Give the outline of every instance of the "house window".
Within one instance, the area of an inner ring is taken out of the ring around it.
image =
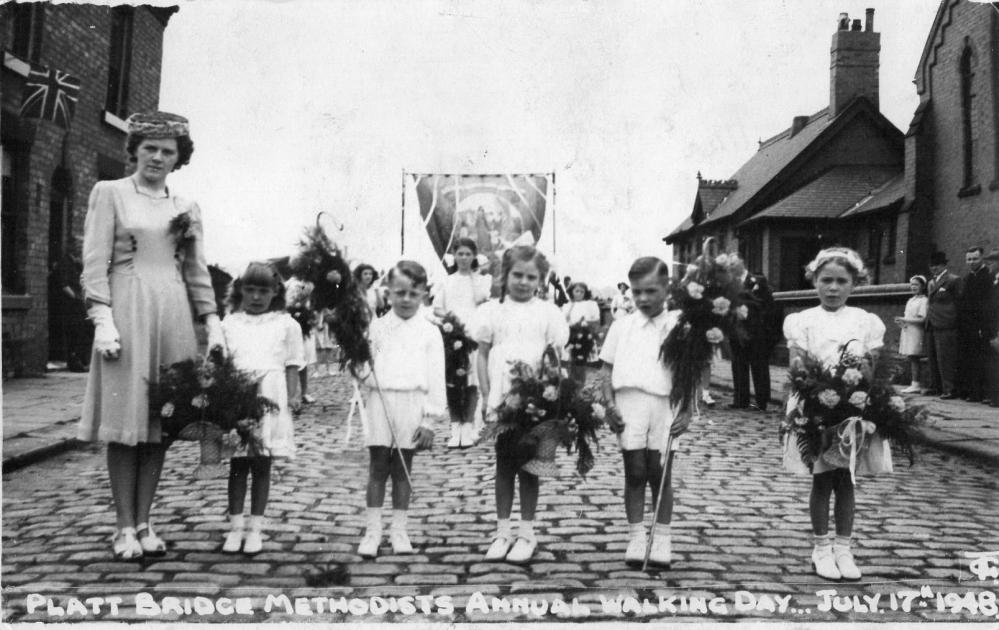
[[[963,178],[962,193],[969,192],[974,185],[974,159],[973,126],[974,72],[975,59],[970,44],[966,41],[960,60],[960,77],[962,140]]]
[[[45,2],[32,2],[30,3],[16,4],[9,8],[12,14],[11,19],[13,27],[13,35],[11,43],[11,52],[20,58],[36,62],[40,59],[41,48],[45,10]]]
[[[24,236],[25,218],[27,214],[27,194],[24,188],[26,177],[23,153],[13,151],[5,144],[2,151],[2,197],[4,201],[0,210],[0,248],[2,275],[2,290],[4,294],[25,294],[24,269]]]
[[[107,96],[105,110],[123,119],[128,116],[129,77],[132,54],[132,44],[134,13],[134,8],[127,6],[119,6],[111,9],[111,39],[109,63]]]

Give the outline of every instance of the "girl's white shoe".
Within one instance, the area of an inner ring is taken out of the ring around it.
[[[832,551],[836,566],[843,580],[856,581],[861,579],[862,575],[859,569],[856,565],[849,546],[833,544]]]
[[[837,567],[837,563],[833,553],[832,545],[827,544],[825,545],[816,545],[813,550],[812,557],[812,563],[817,575],[828,580],[840,580],[842,575]]]
[[[253,555],[260,552],[263,546],[262,534],[263,516],[250,515],[249,520],[249,531],[246,536],[243,543],[243,553]]]
[[[237,515],[230,515],[231,528],[224,541],[222,548],[222,552],[227,553],[238,553],[242,548],[244,533],[244,517],[241,513]]]
[[[358,547],[358,554],[365,558],[372,558],[376,557],[381,540],[382,534],[381,530],[375,530],[367,529]]]
[[[453,422],[450,424],[451,432],[451,436],[447,444],[447,448],[452,449],[461,447],[461,424]]]
[[[477,443],[478,437],[478,432],[475,428],[472,422],[459,424],[460,444],[461,448],[471,448]]]
[[[537,546],[537,538],[529,538],[519,535],[514,545],[506,557],[506,561],[511,563],[518,564],[529,562],[535,551]]]
[[[921,392],[922,386],[918,383],[912,383],[911,385],[903,389],[902,389],[900,393],[907,394],[917,394]]]
[[[671,536],[668,534],[655,534],[652,543],[649,555],[649,564],[669,568],[671,565]],[[644,556],[644,548],[643,550],[643,558]]]
[[[500,561],[505,559],[510,550],[512,542],[508,536],[497,536],[493,541],[486,553],[485,560],[490,561]]]

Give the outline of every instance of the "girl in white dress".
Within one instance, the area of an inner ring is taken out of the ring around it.
[[[300,325],[285,311],[284,286],[278,273],[268,262],[254,262],[249,265],[243,275],[233,283],[230,298],[232,312],[222,321],[227,347],[237,368],[259,376],[259,393],[277,404],[278,410],[264,415],[260,424],[260,440],[264,452],[249,448],[232,457],[228,489],[229,512],[231,527],[222,547],[223,552],[254,554],[262,550],[262,523],[270,489],[270,471],[273,457],[293,458],[295,454],[292,413],[300,405],[297,391],[299,369],[306,363]],[[248,475],[253,472],[249,529],[244,538],[244,507]]]
[[[473,317],[478,306],[489,299],[493,276],[478,274],[477,247],[475,242],[468,238],[458,238],[453,248],[456,270],[441,282],[434,301],[434,314],[441,318],[451,311],[463,323],[470,334],[474,329]],[[469,365],[474,368],[468,371],[465,396],[461,397],[465,402],[465,409],[449,409],[451,420],[451,435],[447,448],[469,448],[476,443],[475,416],[479,401],[478,382],[475,368],[478,354],[473,350],[469,358]]]
[[[534,297],[541,281],[548,274],[548,262],[540,252],[529,246],[516,246],[504,252],[502,280],[503,297],[483,304],[476,314],[476,330],[474,337],[479,345],[478,368],[480,389],[484,398],[487,421],[493,421],[497,410],[511,386],[511,364],[517,360],[539,368],[547,346],[562,348],[568,339],[568,326],[556,306]],[[540,486],[539,477],[522,469],[517,461],[515,440],[508,439],[514,432],[506,432],[497,437],[495,489],[497,516],[497,531],[485,560],[524,563],[532,557],[537,545],[534,522]],[[521,519],[517,538],[512,537],[510,521],[516,481],[520,482]]]
[[[806,354],[828,363],[837,363],[843,345],[849,343],[850,353],[875,355],[882,348],[885,327],[877,315],[845,304],[853,289],[868,278],[865,267],[857,252],[846,248],[835,247],[822,250],[806,268],[806,276],[817,289],[820,305],[788,316],[783,327],[792,363]],[[803,462],[794,440],[787,439],[784,446],[784,465],[791,472],[812,474],[810,512],[814,538],[812,561],[818,575],[827,579],[860,580],[861,574],[854,561],[850,548],[855,508],[854,485],[850,470],[845,467],[833,467],[821,459],[817,460],[810,472]],[[889,443],[875,433],[867,437],[868,447],[861,452],[856,465],[856,474],[893,472]],[[828,535],[829,499],[835,493],[835,540]],[[789,411],[798,401],[793,394],[787,403]],[[865,366],[866,376],[870,379],[869,366]]]
[[[586,284],[581,282],[574,282],[568,289],[571,302],[563,305],[562,310],[568,324],[570,333],[568,345],[564,354],[565,358],[569,361],[571,378],[581,384],[585,382],[586,368],[591,359],[595,344],[595,336],[600,320],[599,307]]]
[[[910,285],[913,295],[908,301],[905,307],[903,317],[895,317],[895,323],[901,327],[899,347],[898,353],[908,357],[910,362],[911,380],[910,386],[902,390],[902,393],[919,393],[922,387],[919,381],[920,361],[925,355],[923,348],[924,328],[928,307],[927,286],[927,279],[923,276],[917,275],[910,278]]]

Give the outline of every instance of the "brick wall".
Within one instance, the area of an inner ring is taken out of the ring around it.
[[[5,337],[17,341],[5,349],[13,354],[3,357],[18,373],[37,374],[44,372],[48,354],[48,307],[49,207],[52,176],[58,166],[63,162],[72,176],[71,203],[71,234],[82,235],[89,193],[98,178],[98,156],[125,163],[124,133],[104,121],[111,37],[111,8],[103,6],[59,4],[46,5],[40,63],[72,74],[81,80],[80,94],[71,128],[68,132],[48,121],[18,120],[20,126],[33,129],[27,180],[27,215],[24,219],[26,246],[22,259],[27,297],[4,297],[3,330]],[[132,62],[130,68],[128,110],[135,111],[156,109],[158,102],[164,25],[146,8],[136,8],[134,19]],[[18,87],[24,82],[4,69],[3,116],[16,118],[21,96]],[[5,18],[9,5],[0,8],[2,27],[0,46],[11,39],[11,20]]]
[[[997,84],[999,36],[997,13],[991,6],[963,1],[949,2],[938,32],[931,34],[935,50],[928,60],[926,90],[922,97],[931,101],[926,122],[914,144],[932,154],[926,165],[926,182],[914,182],[926,189],[925,203],[931,224],[925,226],[933,235],[932,244],[949,256],[952,270],[962,272],[965,248],[974,244],[989,248],[999,248],[999,165],[997,161]],[[974,183],[978,192],[964,196],[959,194],[964,186],[964,164],[959,60],[967,42],[971,47],[975,58],[972,102]]]

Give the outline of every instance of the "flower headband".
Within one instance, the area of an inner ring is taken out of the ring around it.
[[[147,113],[135,113],[126,120],[129,134],[151,139],[175,138],[181,136],[190,136],[188,119],[178,115],[159,111]]]
[[[828,263],[838,259],[843,260],[850,266],[859,277],[866,277],[867,273],[865,265],[861,258],[854,250],[842,247],[832,247],[820,251],[816,258],[806,266],[806,271],[811,275],[816,274],[822,267]]]

